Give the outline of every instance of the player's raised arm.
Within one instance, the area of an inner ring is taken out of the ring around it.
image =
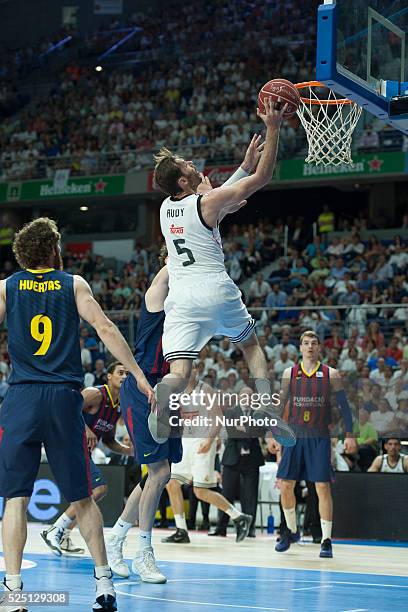
[[[98,303],[94,298],[88,283],[81,277],[75,274],[74,279],[74,287],[76,304],[80,317],[93,326],[101,340],[116,359],[121,362],[126,369],[135,377],[139,388],[148,398],[150,403],[153,401],[153,391],[141,369],[136,362],[126,341],[116,326],[105,314]]]
[[[145,295],[145,301],[149,312],[159,312],[163,310],[164,306],[164,302],[168,294],[169,289],[168,282],[169,278],[167,266],[164,266],[156,275],[153,280]]]
[[[270,181],[275,167],[279,138],[279,132],[283,116],[286,109],[286,105],[277,110],[271,98],[265,98],[265,114],[261,114],[258,109],[258,115],[264,122],[267,128],[264,150],[256,170],[254,174],[243,178],[237,181],[234,185],[217,188],[202,196],[202,212],[205,222],[214,227],[220,212],[227,205],[238,204],[263,187]]]

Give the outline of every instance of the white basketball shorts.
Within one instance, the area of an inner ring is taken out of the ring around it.
[[[171,478],[175,479],[184,484],[192,484],[197,487],[212,488],[217,485],[217,480],[215,471],[216,441],[214,440],[208,452],[203,454],[198,454],[198,449],[205,438],[193,438],[183,437],[182,441],[183,449],[183,457],[181,462],[172,464],[171,469]]]
[[[198,280],[187,278],[183,284],[179,276],[176,283],[171,282],[169,294],[165,301],[165,317],[163,339],[162,343],[164,358],[169,361],[179,358],[195,359],[203,348],[213,336],[220,335],[226,336],[234,343],[245,341],[252,333],[255,327],[255,322],[248,312],[242,300],[242,295],[239,289],[225,272],[200,276]]]

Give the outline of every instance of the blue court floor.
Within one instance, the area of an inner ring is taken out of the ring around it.
[[[194,610],[198,612],[228,612],[257,610],[291,612],[408,612],[408,577],[316,570],[252,567],[236,565],[219,565],[212,563],[189,563],[177,561],[159,561],[158,565],[168,577],[167,585],[151,585],[142,583],[134,576],[127,580],[116,579],[115,583],[118,593],[118,611],[123,612],[188,612]],[[24,560],[35,563],[33,567],[23,570],[24,590],[68,590],[70,594],[70,607],[51,606],[53,611],[85,612],[91,610],[93,593],[92,564],[90,558],[55,558],[51,556],[25,553]],[[50,611],[50,607],[35,606],[29,610]],[[378,563],[383,563],[380,557]]]

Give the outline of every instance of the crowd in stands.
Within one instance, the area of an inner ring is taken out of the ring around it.
[[[32,46],[5,52],[0,62],[0,115],[10,116],[0,128],[0,180],[52,178],[58,168],[70,169],[72,176],[133,171],[152,166],[152,153],[163,144],[175,148],[188,157],[205,161],[207,165],[232,164],[240,160],[251,135],[261,127],[256,116],[257,92],[266,80],[282,76],[294,82],[309,80],[314,75],[315,53],[315,13],[318,2],[280,0],[272,3],[255,0],[232,3],[222,0],[216,3],[201,2],[192,4],[171,1],[161,8],[160,21],[152,8],[145,13],[137,13],[125,21],[111,21],[80,41],[77,60],[62,71],[46,100],[37,99],[27,108],[12,116],[26,99],[16,87],[16,78],[41,65],[40,60],[55,43],[71,33],[65,30]],[[374,120],[355,140],[360,151],[408,150],[408,138]],[[283,159],[304,155],[306,135],[296,119],[282,126],[279,157]],[[98,58],[116,44],[120,45],[112,54],[115,60],[113,68],[102,64],[103,71],[95,72]],[[126,62],[135,56],[131,69]]]
[[[252,134],[261,128],[255,112],[259,87],[267,80],[282,75],[294,81],[307,79],[313,72],[314,52],[311,44],[314,27],[310,3],[283,3],[243,2],[231,4],[223,1],[218,3],[203,3],[199,12],[194,4],[168,8],[168,18],[159,22],[168,24],[161,37],[157,35],[157,19],[138,17],[144,32],[132,38],[133,42],[147,48],[157,45],[163,52],[171,42],[175,55],[167,55],[158,62],[146,62],[131,70],[123,68],[95,72],[94,64],[88,67],[68,66],[59,83],[46,100],[39,100],[21,113],[11,118],[0,128],[1,160],[1,179],[52,177],[57,168],[69,168],[73,176],[105,172],[114,173],[150,167],[152,163],[152,151],[164,144],[182,150],[185,155],[206,160],[206,164],[231,163],[239,160]],[[285,122],[281,139],[281,157],[292,157],[304,144],[304,132]],[[87,42],[87,54],[99,53],[98,37]]]
[[[46,69],[48,65],[48,55],[52,50],[57,49],[59,45],[66,43],[76,34],[71,28],[63,27],[52,35],[42,37],[34,44],[29,44],[25,46],[12,49],[3,44],[1,47],[0,66],[0,119],[14,114],[30,100],[28,93],[22,91],[21,86],[25,77],[29,75],[34,69],[39,68]]]

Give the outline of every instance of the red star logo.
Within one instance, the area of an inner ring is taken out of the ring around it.
[[[368,164],[370,168],[370,172],[376,172],[380,171],[382,164],[383,166],[384,161],[380,159],[377,156],[368,162]]]
[[[95,192],[98,193],[104,193],[105,189],[107,185],[107,181],[106,183],[101,177],[96,184],[95,182]]]

